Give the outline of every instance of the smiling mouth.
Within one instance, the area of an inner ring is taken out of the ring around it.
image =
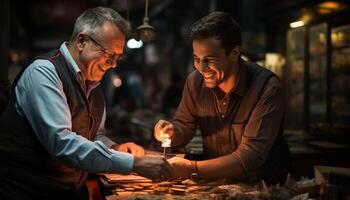
[[[214,77],[215,72],[211,72],[213,73],[202,73],[203,77],[206,79],[210,79]]]
[[[108,68],[105,68],[99,65],[100,70],[104,72],[106,72]]]

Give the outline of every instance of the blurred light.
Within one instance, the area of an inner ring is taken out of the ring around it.
[[[10,58],[11,62],[18,62],[20,57],[18,52],[14,50],[10,50],[9,55],[10,53]]]
[[[337,10],[341,8],[341,4],[337,2],[329,1],[325,1],[327,2],[323,2],[318,5],[318,7],[322,8],[331,9]]]
[[[248,56],[247,56],[243,54],[241,54],[241,58],[245,61],[249,61],[249,60]]]
[[[132,38],[128,40],[127,43],[127,47],[131,49],[135,49],[140,48],[144,45],[143,44],[142,40],[136,40],[133,38]]]
[[[292,28],[296,28],[299,27],[304,26],[304,22],[302,21],[298,21],[290,23],[290,27]]]
[[[141,26],[137,27],[136,31],[138,39],[140,39],[144,42],[148,42],[152,41],[155,37],[156,35],[156,31],[154,27],[149,24],[148,9],[148,0],[145,0],[145,15],[143,19],[143,23]]]
[[[318,9],[318,13],[323,14],[327,14],[341,10],[347,7],[344,3],[331,1],[326,1],[324,2],[323,2],[317,5]]]
[[[265,56],[265,63],[266,64],[262,65],[269,69],[280,77],[282,77],[283,71],[283,67],[285,64],[285,59],[281,54],[277,53],[266,53]]]
[[[120,77],[119,76],[115,74],[115,75],[112,76],[113,85],[118,88],[119,87],[122,85],[122,81]]]
[[[137,35],[138,35],[138,39],[142,40],[144,42],[149,42],[153,40],[155,38],[156,34],[155,28],[151,26],[148,22],[148,19],[144,18],[144,23],[136,29]]]

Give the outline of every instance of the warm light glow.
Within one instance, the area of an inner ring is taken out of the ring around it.
[[[155,38],[156,34],[156,32],[154,28],[148,24],[145,24],[137,28],[138,38],[141,40],[146,43],[151,41]]]
[[[138,40],[138,41],[133,38],[132,38],[128,40],[127,43],[127,47],[131,49],[135,49],[140,48],[143,46],[143,42],[140,40]]]
[[[299,27],[304,26],[304,22],[302,21],[298,21],[290,23],[290,27],[292,28],[296,28]]]
[[[331,1],[325,1],[327,2],[323,2],[317,5],[318,9],[318,13],[323,14],[327,14],[341,10],[347,7],[344,3],[337,2]]]
[[[341,6],[341,4],[337,2],[329,1],[325,1],[327,2],[323,2],[318,5],[318,7],[322,8],[333,9],[339,9]]]
[[[117,75],[113,75],[112,77],[113,85],[118,88],[119,87],[122,85],[122,81],[120,77]]]

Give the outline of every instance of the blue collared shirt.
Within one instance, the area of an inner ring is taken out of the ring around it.
[[[103,118],[97,136],[97,140],[93,142],[73,132],[71,118],[72,118],[65,94],[63,90],[63,85],[57,73],[53,64],[49,60],[38,59],[28,66],[19,80],[15,88],[16,100],[15,106],[18,113],[26,118],[33,129],[40,142],[52,157],[59,158],[78,169],[93,173],[100,172],[130,173],[133,167],[134,157],[130,154],[115,151],[108,148],[113,142],[103,137],[105,117],[106,113],[104,110]],[[60,46],[60,50],[69,65],[76,74],[77,78],[81,78],[81,73],[79,68],[72,57],[65,43]],[[91,89],[92,91],[98,84],[93,84],[87,87],[86,95],[89,96]]]

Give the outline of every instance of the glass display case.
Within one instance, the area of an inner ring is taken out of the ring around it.
[[[309,124],[311,125],[317,123],[325,123],[327,119],[326,113],[327,111],[327,26],[326,22],[321,24],[312,26],[310,26],[308,41],[309,39],[309,49],[308,47],[309,55],[309,78],[308,82],[309,98]]]
[[[350,25],[335,27],[331,29],[331,40],[332,44],[331,47],[332,49],[331,64],[331,120],[333,124],[338,125],[346,125],[350,126]]]
[[[324,138],[336,139],[339,141],[350,143],[350,136],[348,133],[350,129],[350,25],[343,22],[326,22],[322,23],[314,24],[287,30],[287,49],[286,53],[287,63],[286,73],[287,101],[288,106],[285,127],[286,129],[295,130],[304,130],[316,133]]]
[[[288,30],[287,35],[287,54],[286,58],[287,64],[287,74],[286,79],[287,83],[287,97],[288,101],[287,106],[287,113],[285,123],[285,129],[299,129],[304,126],[303,122],[304,122],[304,77],[305,68],[304,64],[305,54],[305,27],[300,28]]]

